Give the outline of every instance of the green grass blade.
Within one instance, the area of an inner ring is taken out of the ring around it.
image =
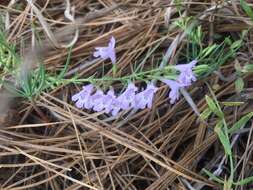
[[[213,174],[207,170],[205,169],[203,169],[204,173],[213,180],[221,184],[225,183],[224,182],[224,181]]]
[[[62,79],[67,71],[68,66],[70,62],[71,58],[72,48],[74,47],[70,47],[68,51],[68,53],[66,63],[64,66],[63,70],[61,71],[58,77],[60,79]]]
[[[216,124],[215,129],[214,129],[218,136],[220,141],[222,144],[224,148],[225,152],[225,154],[230,156],[231,154],[232,156],[232,152],[230,142],[227,136],[223,131],[222,129],[224,124],[223,125],[223,121],[220,121]]]
[[[206,94],[205,98],[208,105],[211,111],[215,113],[218,117],[223,118],[223,112],[221,111],[220,110],[214,101],[207,95]]]
[[[228,133],[231,134],[235,133],[235,132],[244,126],[245,126],[245,125],[253,116],[253,112],[251,112],[249,113],[244,116],[238,121],[229,129],[228,128]]]
[[[243,0],[240,0],[240,4],[241,6],[245,12],[251,19],[253,22],[253,11],[249,5]]]
[[[237,182],[232,183],[235,185],[241,185],[239,186],[245,185],[251,183],[249,184],[253,184],[253,176],[249,176],[251,177],[248,177]]]

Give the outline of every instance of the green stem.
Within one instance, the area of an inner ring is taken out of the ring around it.
[[[160,68],[154,69],[151,70],[138,73],[134,73],[130,75],[121,77],[109,77],[97,78],[93,78],[75,79],[63,79],[68,81],[71,80],[73,82],[82,82],[101,81],[126,81],[130,79],[137,79],[135,78],[141,79],[145,79],[143,78],[144,76],[153,77],[154,75],[155,74],[157,74],[157,72],[165,73],[165,71],[166,71],[173,68],[173,66],[166,66],[165,68],[161,69]],[[152,74],[153,73],[154,73],[153,75]]]

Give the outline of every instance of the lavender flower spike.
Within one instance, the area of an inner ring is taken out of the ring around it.
[[[137,94],[136,93],[135,100],[135,107],[133,108],[138,109],[142,109],[146,108],[146,105],[149,109],[150,108],[152,107],[153,99],[154,95],[158,88],[153,85],[155,84],[151,83],[149,84],[148,84],[146,89],[143,91]]]
[[[100,57],[104,60],[108,59],[109,57],[114,65],[116,62],[116,58],[115,47],[116,41],[114,37],[112,36],[109,43],[107,47],[97,47],[95,48],[96,50],[93,54],[94,57]]]
[[[161,79],[161,81],[168,85],[171,89],[170,94],[169,92],[170,103],[172,104],[176,103],[174,102],[179,99],[179,90],[180,88],[185,86],[185,85],[176,81],[171,80],[167,79]]]
[[[185,86],[190,86],[192,82],[192,81],[196,81],[197,80],[192,70],[195,66],[197,62],[197,60],[194,60],[187,64],[184,64],[176,65],[175,68],[176,69],[180,71],[180,74],[177,80],[177,81],[181,83]]]
[[[108,114],[115,116],[122,110],[126,110],[135,108],[138,109],[145,109],[146,107],[150,108],[152,107],[153,99],[154,95],[157,90],[153,83],[149,83],[144,91],[140,92],[137,95],[136,93],[138,90],[134,83],[130,82],[124,92],[120,96],[116,96],[112,87],[111,86],[110,90],[106,93],[99,89],[95,89],[92,84],[84,86],[82,90],[76,94],[72,96],[72,101],[76,102],[75,105],[79,108],[93,109],[93,111],[98,112],[103,111]]]

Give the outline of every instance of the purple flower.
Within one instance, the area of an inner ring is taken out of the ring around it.
[[[75,101],[76,102],[75,106],[79,108],[83,108],[90,109],[92,107],[91,100],[90,102],[91,93],[93,92],[93,88],[94,88],[92,84],[90,84],[82,87],[84,88],[78,93],[72,96],[72,101]]]
[[[113,99],[113,100],[111,104],[112,111],[111,112],[113,116],[116,116],[121,109],[121,103],[119,99],[117,98]]]
[[[114,92],[113,88],[111,88],[104,97],[104,104],[105,112],[108,113],[109,113],[115,108],[114,105],[116,97],[114,93]]]
[[[185,85],[176,81],[167,79],[162,79],[160,80],[169,86],[171,90],[169,94],[170,102],[172,104],[174,104],[176,100],[180,99],[179,98],[179,90],[180,88],[185,86]]]
[[[93,107],[93,110],[97,112],[102,111],[104,108],[104,96],[105,96],[102,90],[97,90],[95,94],[91,96],[90,100]]]
[[[180,75],[178,76],[177,81],[183,84],[185,85],[183,86],[190,86],[192,82],[192,81],[196,81],[197,80],[192,70],[195,66],[197,62],[197,60],[194,60],[187,64],[184,64],[176,65],[175,68],[176,69],[180,71]]]
[[[114,92],[113,87],[106,93],[98,89],[95,93],[93,85],[88,85],[84,86],[82,90],[78,93],[72,96],[72,101],[75,101],[78,108],[82,108],[91,109],[96,112],[104,111],[109,114],[110,113],[115,116],[122,110],[127,110],[132,108],[143,109],[147,107],[151,109],[154,95],[157,90],[153,83],[149,83],[144,91],[137,94],[135,93],[138,89],[133,83],[129,83],[127,87],[123,93],[117,97]]]
[[[137,94],[136,93],[135,100],[135,104],[134,108],[137,109],[145,109],[147,105],[148,108],[151,108],[152,107],[153,99],[154,95],[158,88],[153,85],[155,84],[152,83],[148,84],[146,89],[143,91]]]
[[[114,37],[112,36],[109,43],[107,47],[97,47],[95,48],[96,50],[93,54],[94,57],[100,57],[104,60],[108,59],[109,57],[114,65],[116,62],[115,44],[116,42]]]
[[[130,109],[128,108],[133,107],[135,106],[135,97],[136,93],[135,93],[138,89],[133,83],[129,83],[127,89],[117,98],[120,102],[121,106],[121,108],[124,110]]]

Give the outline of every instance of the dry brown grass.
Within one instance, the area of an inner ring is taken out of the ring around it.
[[[196,189],[205,189],[222,188],[218,184],[210,180],[201,171],[202,167],[212,171],[216,168],[224,155],[222,147],[213,131],[214,119],[207,125],[202,122],[183,98],[173,106],[169,105],[167,99],[167,89],[164,85],[160,87],[155,99],[153,108],[135,112],[125,113],[115,118],[106,116],[102,113],[93,113],[86,110],[80,110],[74,107],[69,98],[81,87],[76,85],[62,85],[56,89],[44,92],[33,102],[21,99],[13,99],[11,107],[7,109],[9,117],[3,118],[0,137],[0,181],[1,189],[19,190],[24,189],[50,189],[57,190],[64,189],[68,190],[81,189],[120,189],[131,190],[144,189],[149,190],[168,189],[185,190],[189,189],[189,184]],[[42,26],[35,12],[31,18],[31,7],[24,1],[19,1],[8,8],[7,3],[0,4],[1,12],[8,11],[10,15],[10,28],[8,34],[8,42],[17,44],[20,53],[26,54],[32,42],[31,22],[37,26],[36,30],[44,39],[41,56],[48,72],[56,73],[64,66],[68,51],[60,45],[69,43],[73,39],[76,24],[79,31],[78,39],[72,51],[71,61],[68,71],[68,77],[77,72],[85,78],[95,74],[100,77],[105,66],[106,76],[112,76],[112,71],[108,62],[94,61],[91,55],[95,47],[106,43],[112,34],[117,40],[117,59],[118,69],[117,76],[124,76],[131,72],[136,62],[143,59],[144,55],[154,46],[161,42],[160,48],[154,52],[148,60],[140,66],[144,68],[150,68],[160,62],[163,55],[167,50],[167,58],[170,64],[177,59],[181,51],[185,46],[185,32],[171,25],[172,21],[180,18],[175,5],[169,0],[129,0],[122,2],[118,0],[71,0],[71,5],[75,7],[76,22],[74,25],[64,18],[65,4],[60,0],[42,0],[35,4],[42,13],[44,19],[48,24],[48,28]],[[187,0],[183,2],[182,11],[184,16],[195,16],[199,19],[194,23],[202,26],[207,37],[203,43],[208,44],[214,43],[214,34],[236,37],[241,31],[250,27],[251,23],[240,8],[239,1],[234,1],[230,4],[223,1],[193,1]],[[218,99],[222,101],[239,101],[238,96],[235,91],[233,81],[228,82],[220,81],[217,75],[211,75],[193,85],[189,92],[201,113],[207,106],[204,97],[208,92],[205,82],[217,86],[215,93]],[[236,156],[236,163],[242,161],[243,165],[236,174],[237,179],[252,173],[252,163],[251,159],[252,145],[251,127],[234,148]],[[220,69],[226,77],[235,71],[233,67],[235,61],[245,65],[252,57],[252,33],[249,33],[244,46],[235,58]],[[233,123],[246,113],[252,110],[252,102],[247,98],[245,104],[225,110],[228,123]],[[245,76],[245,95],[252,98],[252,80],[251,76]],[[52,38],[45,33],[50,28],[59,47],[52,46]],[[226,163],[224,163],[224,172],[222,176],[226,175]],[[37,67],[34,62],[32,67]]]

